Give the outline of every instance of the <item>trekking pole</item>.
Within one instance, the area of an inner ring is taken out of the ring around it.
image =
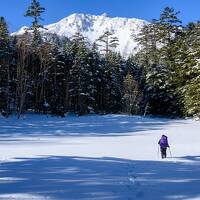
[[[171,158],[172,158],[172,154],[169,146],[169,150]]]
[[[158,146],[157,156],[159,159],[159,144]]]

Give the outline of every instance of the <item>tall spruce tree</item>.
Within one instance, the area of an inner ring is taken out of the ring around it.
[[[88,59],[88,64],[90,67],[90,72],[89,89],[90,93],[89,100],[89,112],[93,112],[92,113],[96,112],[100,112],[102,111],[102,107],[101,103],[102,95],[101,90],[102,92],[103,83],[101,74],[102,70],[102,60],[99,53],[95,42],[90,50],[89,48]]]
[[[121,86],[117,82],[117,80],[120,76],[118,72],[119,72],[121,65],[119,57],[114,51],[119,44],[119,40],[118,39],[112,32],[107,30],[97,39],[97,45],[101,54],[103,55],[104,59],[103,70],[102,79],[104,87],[101,91],[103,106],[104,104],[103,108],[105,112],[116,112],[116,108],[117,104],[115,96],[117,97],[117,92],[116,94],[115,88],[117,91],[117,83],[119,87]],[[119,100],[118,110],[121,110],[121,100]],[[120,89],[118,91],[119,97],[121,94]],[[115,101],[114,105],[113,101]]]
[[[161,57],[160,57],[162,65],[166,68],[168,72],[166,82],[165,89],[167,96],[166,94],[166,99],[168,103],[169,108],[168,110],[171,115],[178,115],[181,113],[180,108],[179,99],[180,97],[178,92],[177,89],[176,81],[175,81],[177,77],[176,72],[176,62],[177,42],[179,36],[182,32],[182,23],[178,16],[180,12],[176,12],[173,8],[167,7],[166,7],[160,16],[159,23],[160,28],[159,29],[159,33],[161,37],[160,40],[161,44],[163,44],[162,48],[160,50]]]
[[[42,20],[41,15],[45,10],[45,8],[41,7],[40,2],[37,0],[32,0],[31,4],[28,8],[25,14],[25,17],[29,17],[33,18],[33,21],[31,27],[27,30],[27,35],[29,35],[29,31],[28,30],[32,31],[31,38],[32,40],[28,43],[31,43],[26,47],[30,49],[30,54],[29,52],[28,58],[29,64],[28,62],[29,71],[31,82],[32,83],[30,87],[31,92],[30,93],[32,94],[30,100],[31,107],[34,108],[35,111],[40,112],[41,110],[41,96],[42,92],[41,91],[43,87],[43,83],[41,80],[41,74],[44,74],[44,70],[43,72],[44,67],[42,59],[41,55],[44,55],[40,52],[44,51],[40,49],[42,46],[42,38],[40,32],[40,28],[44,28],[43,27],[40,22]]]
[[[33,20],[30,30],[34,31],[33,32],[33,42],[32,42],[34,46],[36,46],[41,43],[42,38],[41,37],[39,29],[41,28],[45,28],[40,24],[41,19],[42,21],[41,15],[45,10],[45,8],[41,7],[40,2],[37,0],[32,0],[31,4],[28,8],[25,14],[25,17],[29,17],[33,18]]]
[[[165,114],[169,115],[174,114],[175,116],[178,112],[177,103],[177,97],[175,87],[173,83],[174,67],[175,63],[174,52],[174,47],[177,36],[179,32],[180,26],[180,21],[177,17],[178,12],[176,12],[171,8],[166,7],[161,14],[159,20],[153,20],[152,23],[145,25],[140,34],[138,38],[139,43],[142,47],[142,51],[139,52],[137,56],[139,56],[142,64],[144,65],[146,77],[146,87],[145,91],[146,101],[149,106],[149,112],[152,114]]]
[[[80,115],[87,114],[90,110],[90,101],[92,96],[93,90],[93,86],[92,82],[93,76],[91,68],[91,66],[88,62],[89,54],[88,48],[87,48],[85,39],[81,34],[77,33],[78,34],[75,34],[72,41],[72,45],[74,53],[74,57],[73,64],[70,70],[70,99],[71,109],[76,113]]]
[[[2,115],[8,116],[8,114],[10,111],[10,90],[11,74],[10,70],[11,56],[11,47],[9,34],[7,25],[5,20],[4,17],[0,17],[0,111],[4,114]]]
[[[110,52],[107,59],[107,67],[106,72],[108,80],[107,85],[108,92],[107,97],[107,107],[109,112],[118,113],[116,112],[122,111],[122,105],[123,87],[123,65],[124,65],[122,57],[121,58],[120,54],[114,52]]]
[[[200,81],[200,61],[199,63],[200,57],[200,22],[196,22],[198,23],[191,23],[185,28],[184,33],[180,39],[180,44],[176,56],[177,60],[177,64],[176,73],[178,75],[176,80],[179,85],[179,92],[181,95],[182,104],[183,108],[182,108],[184,116],[191,116],[200,117],[200,97],[199,93]]]

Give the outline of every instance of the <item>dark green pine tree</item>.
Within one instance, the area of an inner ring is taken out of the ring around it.
[[[176,73],[178,76],[176,80],[178,82],[179,86],[179,92],[181,95],[182,99],[183,110],[183,114],[186,116],[194,116],[199,118],[200,116],[200,97],[199,93],[200,81],[200,41],[199,42],[200,34],[200,22],[196,22],[198,23],[191,23],[185,28],[184,33],[180,39],[180,44],[176,55],[177,57],[177,64]]]
[[[142,29],[141,33],[138,38],[139,43],[142,47],[142,51],[137,55],[140,59],[140,64],[144,65],[146,81],[145,95],[146,101],[149,107],[149,111],[151,114],[170,115],[177,115],[178,113],[176,87],[173,81],[173,77],[175,73],[175,66],[174,48],[176,41],[177,36],[179,33],[180,25],[180,21],[177,17],[178,12],[176,12],[171,8],[166,7],[162,13],[159,20],[153,20],[152,23],[148,24]]]
[[[103,66],[102,82],[104,86],[104,87],[101,92],[102,97],[101,101],[103,106],[102,108],[106,111],[104,112],[116,112],[116,103],[112,105],[111,99],[113,100],[112,96],[114,95],[114,91],[112,91],[113,86],[115,81],[113,77],[116,75],[112,73],[114,72],[114,70],[115,60],[117,63],[117,57],[115,53],[113,53],[116,48],[117,47],[119,42],[117,36],[116,38],[112,32],[107,30],[108,31],[105,31],[103,35],[98,38],[97,42],[97,46],[104,59]],[[116,67],[116,70],[118,70],[118,62],[115,67]],[[121,110],[121,103],[120,105],[118,110]],[[118,73],[118,71],[115,72]],[[121,94],[120,92],[119,95]]]
[[[106,84],[108,84],[108,101],[107,103],[108,107],[108,111],[111,112],[116,113],[122,111],[122,105],[123,87],[123,71],[124,63],[122,58],[119,53],[111,52],[110,52],[107,59],[107,74],[111,77],[108,77],[108,81],[110,81]]]
[[[160,61],[159,42],[159,25],[157,21],[158,20],[153,20],[152,23],[146,25],[142,28],[140,33],[136,39],[141,47],[141,51],[136,54],[135,58],[137,65],[144,69],[144,77],[145,81],[144,92],[145,93],[144,98],[144,113],[146,113],[148,106],[148,113],[153,114],[165,114],[161,112],[166,109],[162,106],[164,105],[163,99],[165,98],[161,97],[166,93],[163,91],[166,78],[166,74],[167,72],[164,68],[159,61]]]
[[[64,62],[63,75],[63,99],[64,111],[65,113],[70,111],[70,103],[69,90],[70,82],[69,84],[70,76],[70,70],[73,64],[74,53],[75,52],[71,51],[71,43],[68,38],[63,38],[62,42],[63,46],[61,55],[59,56],[62,63],[63,62]]]
[[[98,46],[102,54],[105,55],[106,60],[107,59],[110,52],[111,52],[119,45],[119,41],[118,38],[113,35],[113,33],[107,30],[107,31],[104,32],[103,35],[102,35],[98,38],[96,42],[97,42],[97,46]]]
[[[136,63],[134,64],[133,62],[134,69],[130,70],[133,71],[134,75],[132,76],[136,77],[135,76],[139,77],[137,73],[141,74],[141,80],[140,78],[136,78],[140,83],[144,82],[143,78],[144,80],[145,78],[145,83],[146,87],[144,88],[146,91],[146,103],[148,103],[149,99],[149,97],[148,92],[153,94],[153,91],[148,91],[150,90],[148,89],[153,90],[154,86],[150,83],[152,79],[157,80],[155,76],[159,67],[159,38],[158,33],[159,35],[158,21],[156,20],[152,20],[152,22],[143,26],[140,33],[136,38],[136,39],[141,47],[141,49],[133,58],[129,58],[127,62],[127,66],[131,61]]]
[[[178,18],[178,14],[181,12],[176,12],[173,8],[167,7],[166,7],[161,14],[159,20],[159,25],[160,25],[159,29],[159,33],[161,37],[160,36],[161,43],[165,45],[165,47],[170,47],[170,45],[174,42],[176,38],[175,36],[179,33],[182,21]]]
[[[93,93],[93,86],[91,83],[93,76],[92,72],[91,67],[88,60],[89,56],[89,51],[86,45],[85,38],[80,34],[78,33],[74,35],[72,42],[72,47],[75,54],[72,67],[71,66],[70,73],[70,85],[69,89],[70,93],[69,92],[70,98],[71,110],[76,113],[80,115],[87,114],[90,110],[94,109],[90,107],[91,97],[92,97],[91,93]]]
[[[177,90],[176,79],[177,79],[176,70],[176,56],[178,48],[177,47],[177,41],[182,33],[182,23],[178,16],[180,12],[176,12],[173,8],[167,7],[166,7],[162,13],[161,13],[159,21],[159,25],[160,43],[164,45],[163,46],[160,50],[160,61],[166,70],[167,72],[165,88],[166,98],[165,96],[166,105],[168,105],[168,110],[169,114],[174,115],[180,115],[181,113],[179,99],[180,98],[179,94]]]
[[[41,19],[42,21],[41,14],[46,10],[39,4],[41,3],[37,0],[32,0],[31,4],[28,8],[25,14],[25,17],[29,17],[33,18],[33,21],[31,26],[26,32],[27,37],[30,37],[30,41],[28,45],[25,47],[30,49],[26,50],[29,52],[27,56],[27,61],[28,71],[29,77],[31,84],[29,87],[30,94],[31,94],[29,98],[29,106],[34,110],[37,112],[41,112],[42,108],[43,90],[43,81],[41,81],[42,74],[44,74],[43,69],[44,71],[44,61],[42,56],[44,51],[39,48],[42,48],[42,38],[40,32],[40,28],[44,28],[43,27],[40,23]],[[31,30],[31,35],[29,35],[29,30]]]
[[[10,108],[10,112],[12,112],[16,110],[16,86],[17,82],[16,77],[17,59],[17,38],[15,35],[14,37],[10,37],[10,62],[9,73],[10,71],[9,79],[10,77],[9,86],[9,98],[10,104],[9,102]]]
[[[58,46],[54,45],[51,50],[51,65],[49,68],[49,76],[48,81],[49,85],[48,90],[48,103],[50,106],[50,110],[53,115],[57,115],[63,117],[64,117],[65,109],[65,100],[66,91],[63,91],[67,89],[65,83],[66,72],[65,71],[65,55],[62,49],[61,50]]]
[[[9,34],[7,25],[5,21],[4,17],[0,17],[0,111],[4,114],[2,115],[8,116],[8,115],[10,111],[10,94],[11,96],[10,89],[11,76],[10,65],[12,56],[11,55],[11,46]]]
[[[31,4],[28,8],[25,14],[25,17],[29,17],[33,18],[33,21],[31,26],[30,29],[31,30],[33,31],[33,40],[32,42],[34,46],[36,46],[41,43],[42,40],[39,29],[42,28],[44,28],[40,23],[41,20],[44,20],[41,18],[41,14],[45,11],[45,8],[41,7],[40,2],[37,0],[32,0]]]
[[[105,98],[107,83],[107,79],[105,71],[105,58],[101,56],[98,50],[98,46],[95,42],[92,46],[91,50],[90,48],[89,59],[89,63],[90,63],[93,76],[92,80],[94,89],[93,91],[94,99],[93,104],[94,102],[94,108],[95,112],[101,113],[105,113],[106,111],[106,98]]]
[[[90,80],[88,80],[90,94],[89,101],[89,111],[93,113],[101,112],[103,111],[102,106],[103,108],[102,101],[102,87],[104,87],[102,79],[102,59],[98,51],[98,49],[96,45],[96,43],[95,42],[90,50],[89,48],[88,59],[88,64],[90,67]]]
[[[159,60],[158,56],[159,52],[159,47],[160,43],[159,38],[159,29],[158,20],[153,19],[151,23],[144,25],[141,29],[140,33],[134,37],[138,43],[140,45],[141,49],[136,55],[137,61],[139,61],[139,63],[143,65],[147,68],[153,63],[156,64],[158,64]]]

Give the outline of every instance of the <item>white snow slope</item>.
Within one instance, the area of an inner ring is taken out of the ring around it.
[[[137,199],[152,200],[172,200],[176,199],[189,200],[195,200],[200,199],[200,122],[191,120],[175,120],[156,118],[146,118],[133,116],[117,115],[110,115],[100,116],[96,115],[79,117],[71,116],[64,118],[48,117],[40,115],[28,115],[23,119],[18,120],[14,117],[8,118],[0,118],[0,199],[11,200],[122,200],[133,200]],[[163,161],[158,153],[158,146],[157,142],[162,134],[167,134],[171,148],[172,158],[168,150],[168,158]]]
[[[79,32],[84,36],[88,38],[89,42],[92,43],[97,39],[107,30],[111,31],[119,40],[119,45],[116,50],[121,52],[122,55],[126,57],[136,51],[137,43],[134,39],[132,35],[137,35],[140,31],[143,25],[147,23],[146,21],[140,19],[132,18],[123,18],[117,17],[113,18],[109,17],[105,14],[99,16],[87,14],[81,14],[75,13],[63,19],[56,23],[44,26],[48,30],[42,30],[42,32],[53,33],[57,34],[59,36],[63,36],[72,37],[75,33]],[[19,31],[12,35],[20,34],[24,34],[26,27],[22,27]]]

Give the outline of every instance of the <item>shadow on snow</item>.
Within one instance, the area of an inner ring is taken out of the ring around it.
[[[175,163],[172,161],[167,162],[163,161],[136,161],[114,158],[97,158],[75,157],[59,157],[51,156],[31,159],[19,158],[19,161],[0,164],[0,199],[9,199],[10,196],[18,194],[18,199],[20,200],[25,198],[20,198],[19,194],[35,195],[39,195],[40,199],[47,198],[57,200],[100,200],[112,200],[129,200],[140,199],[151,200],[174,199],[188,199],[200,197],[200,192],[199,188],[200,182],[200,157],[189,156],[182,158],[191,162],[179,162]]]
[[[16,120],[16,118],[0,119],[0,137],[6,137],[14,135],[23,135],[21,136],[30,135],[35,135],[58,136],[98,136],[121,136],[130,135],[134,133],[139,131],[154,130],[159,130],[166,126],[173,125],[174,120],[166,119],[158,118],[160,119],[152,118],[146,118],[138,116],[114,115],[103,115],[105,116],[96,115],[92,116],[92,115],[80,117],[73,116],[69,116],[65,118],[50,117],[46,117],[41,115],[31,115],[23,120]],[[181,120],[176,120],[176,124],[181,123],[187,123]]]

